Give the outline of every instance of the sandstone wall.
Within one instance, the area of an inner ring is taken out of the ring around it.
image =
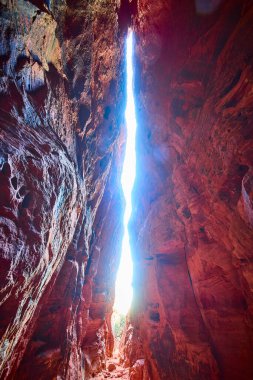
[[[135,267],[134,287],[135,299],[131,320],[134,351],[128,341],[132,364],[138,359],[145,358],[145,369],[151,379],[181,380],[192,379],[233,379],[248,380],[253,378],[252,330],[253,242],[252,204],[253,142],[253,109],[252,105],[253,65],[253,9],[251,1],[155,1],[139,0],[134,26],[136,35],[136,81],[135,85],[138,120],[137,149],[138,153],[137,178],[134,194],[135,207],[131,225]],[[143,351],[135,356],[137,348]]]
[[[0,308],[0,352],[1,360],[0,379],[82,379],[94,371],[98,371],[104,364],[106,348],[109,355],[113,349],[110,322],[114,293],[113,286],[119,259],[119,244],[122,232],[122,198],[119,182],[124,142],[123,123],[124,95],[124,61],[123,36],[126,30],[126,19],[119,28],[119,20],[123,7],[115,0],[45,1],[15,1],[1,1],[0,88],[1,92],[0,169],[0,224],[1,244],[0,261],[1,275]]]
[[[123,114],[125,102],[124,71],[124,37],[132,15],[136,42],[135,53],[135,91],[138,122],[137,145],[137,179],[134,192],[134,209],[131,225],[134,266],[134,302],[122,349],[131,379],[202,380],[249,380],[253,378],[252,336],[253,170],[253,69],[253,7],[251,1],[159,0],[118,1],[114,0],[44,1],[3,1],[1,5],[0,84],[0,280],[0,378],[5,379],[83,379],[101,371],[105,364],[105,356],[112,354],[113,344],[110,324],[122,226],[121,217],[123,205],[119,182],[124,147]]]

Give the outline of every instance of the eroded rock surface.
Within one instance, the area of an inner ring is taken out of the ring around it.
[[[253,7],[250,1],[151,1],[139,0],[138,5],[138,14],[135,20],[136,46],[136,96],[138,120],[137,150],[139,158],[137,180],[134,193],[135,208],[132,223],[132,244],[134,248],[135,273],[134,284],[135,300],[131,318],[132,332],[126,341],[128,348],[126,355],[132,367],[140,360],[145,359],[144,367],[150,379],[206,379],[253,379],[252,313],[253,247],[252,212],[253,124],[252,90],[253,78],[252,64]],[[137,354],[133,347],[142,351]]]
[[[253,376],[252,312],[253,268],[253,91],[253,6],[250,0],[213,1],[139,0],[17,1],[1,1],[0,88],[0,281],[0,379],[38,379],[129,378],[133,380],[251,380]],[[110,322],[122,227],[122,200],[119,184],[124,138],[122,128],[124,102],[124,57],[123,42],[126,30],[135,14],[133,25],[136,37],[135,77],[136,107],[138,119],[138,174],[134,196],[134,210],[131,227],[134,252],[134,305],[121,342],[122,367],[113,359],[106,364],[105,358],[113,353],[113,340]]]
[[[19,1],[1,1],[0,89],[1,93],[0,170],[0,224],[1,248],[0,257],[1,279],[0,316],[0,354],[1,360],[0,379],[82,379],[105,368],[105,354],[112,354],[113,344],[110,322],[114,293],[113,286],[119,258],[119,247],[122,225],[122,200],[119,183],[124,137],[122,133],[124,98],[123,36],[126,30],[126,24],[118,25],[122,7],[118,1]]]

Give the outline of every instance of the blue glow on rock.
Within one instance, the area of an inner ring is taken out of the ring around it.
[[[122,252],[121,259],[116,281],[115,301],[114,310],[122,314],[126,314],[130,308],[132,300],[133,291],[132,287],[133,267],[130,244],[129,241],[129,235],[127,226],[132,212],[132,203],[131,196],[136,174],[136,152],[135,148],[136,126],[136,119],[133,88],[133,34],[130,30],[127,40],[126,58],[127,60],[127,101],[125,115],[127,131],[127,136],[125,156],[122,173],[121,182],[126,204],[124,219],[124,232],[122,246]]]

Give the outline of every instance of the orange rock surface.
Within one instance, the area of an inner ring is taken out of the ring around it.
[[[113,342],[110,323],[114,293],[113,286],[119,259],[119,248],[122,226],[122,198],[119,183],[119,174],[121,170],[123,137],[122,133],[124,101],[123,38],[125,27],[120,28],[118,21],[119,6],[116,1],[87,1],[48,2],[40,1],[1,2],[0,87],[0,237],[1,241],[0,262],[1,289],[0,294],[0,379],[81,379],[101,370],[105,365],[106,354],[112,354]]]
[[[130,365],[134,366],[138,359],[145,359],[144,367],[151,379],[175,380],[196,379],[249,380],[253,378],[252,303],[253,267],[252,180],[253,158],[253,109],[252,105],[253,61],[253,7],[250,1],[154,1],[140,0],[134,26],[136,37],[136,104],[138,120],[137,150],[138,154],[137,177],[133,198],[135,207],[131,225],[135,269],[134,284],[135,300],[131,318],[133,346],[127,341],[132,356]],[[134,355],[137,346],[142,348],[142,354]]]
[[[253,149],[253,5],[251,0],[97,0],[53,1],[31,0],[27,1],[2,1],[0,8],[0,249],[0,378],[4,380],[67,380],[117,378],[136,380],[253,380]],[[130,225],[134,265],[134,302],[120,345],[120,357],[112,357],[114,345],[111,324],[115,280],[121,246],[123,201],[119,182],[125,142],[124,123],[125,92],[124,41],[129,24],[135,32],[135,94],[138,123],[137,142],[137,177],[133,197],[133,213]]]

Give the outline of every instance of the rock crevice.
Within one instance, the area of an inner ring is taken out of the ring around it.
[[[250,0],[212,1],[123,0],[31,1],[1,1],[0,90],[0,373],[1,379],[75,379],[113,377],[106,368],[106,359],[113,354],[113,339],[111,325],[115,280],[121,247],[123,203],[120,180],[125,141],[124,119],[125,97],[125,72],[124,41],[130,24],[135,34],[135,92],[137,120],[137,176],[133,196],[133,213],[130,225],[134,265],[134,301],[121,342],[121,360],[130,373],[111,362],[116,374],[132,380],[234,380],[249,380],[253,378],[252,324],[253,171],[252,44],[253,6]]]

